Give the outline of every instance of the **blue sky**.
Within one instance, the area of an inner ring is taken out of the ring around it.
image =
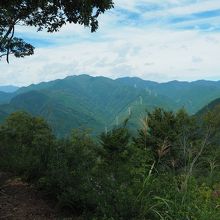
[[[36,32],[35,28],[16,27],[16,32],[17,36],[22,37],[33,44],[36,48],[35,55],[24,59],[15,59],[11,57],[10,65],[6,64],[4,60],[0,61],[0,85],[6,84],[25,85],[61,78],[70,75],[76,75],[86,73],[94,76],[101,75],[113,78],[128,76],[135,76],[150,80],[160,81],[158,82],[173,80],[191,80],[203,79],[220,80],[220,0],[115,0],[115,8],[103,15],[99,19],[100,27],[96,33],[91,34],[89,29],[76,25],[68,25],[62,28],[60,32],[52,34],[44,32]]]

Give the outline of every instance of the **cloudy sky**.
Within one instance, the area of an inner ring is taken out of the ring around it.
[[[22,59],[15,59],[11,57],[9,66],[4,60],[0,61],[0,85],[12,84],[17,85],[26,85],[65,77],[69,75],[88,74],[94,76],[101,75],[113,78],[128,76],[136,76],[144,79],[153,80],[161,82],[172,80],[188,80],[190,81],[199,79],[220,80],[220,0],[115,0],[115,8],[103,15],[99,19],[100,27],[96,33],[91,34],[89,29],[76,25],[68,25],[61,29],[60,33],[50,34],[43,32],[37,32],[32,28],[16,27],[17,36],[22,37],[27,41],[32,43],[36,47],[35,55]]]

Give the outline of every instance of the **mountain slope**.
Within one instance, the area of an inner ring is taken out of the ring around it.
[[[151,109],[156,106],[171,108],[175,108],[175,104],[169,98],[157,96],[150,94],[143,89],[139,89],[124,85],[114,80],[103,77],[93,77],[86,75],[82,75],[80,76],[76,76],[68,77],[62,80],[58,80],[22,88],[16,92],[16,96],[12,98],[9,104],[0,106],[1,111],[8,114],[14,111],[20,110],[24,110],[34,115],[39,115],[44,117],[50,124],[58,135],[63,136],[69,133],[72,128],[84,127],[92,129],[96,134],[104,130],[106,126],[110,128],[115,125],[115,118],[120,116],[120,121],[127,116],[127,108],[133,108],[134,103],[143,102],[139,105],[136,105],[136,110],[142,112],[145,107]]]
[[[220,96],[220,83],[208,81],[184,82],[174,81],[166,83],[158,83],[150,81],[146,81],[138,78],[131,78],[127,77],[114,80],[104,77],[93,77],[86,75],[72,76],[61,79],[20,88],[15,93],[0,93],[0,122],[10,113],[16,111],[26,111],[34,115],[38,115],[43,117],[47,120],[58,136],[67,136],[72,129],[81,127],[91,129],[95,135],[105,130],[105,128],[109,129],[123,122],[126,118],[130,119],[128,125],[132,130],[136,130],[140,123],[140,119],[144,117],[146,110],[149,111],[156,107],[162,107],[169,110],[176,110],[184,106],[191,114],[195,112],[215,98]]]
[[[196,115],[198,115],[198,116],[206,114],[208,112],[214,112],[219,115],[220,115],[220,110],[219,112],[220,108],[220,98],[216,99],[209,103],[197,112]]]
[[[45,118],[54,130],[55,133],[59,136],[64,136],[69,133],[71,129],[75,128],[84,127],[97,129],[101,125],[98,120],[92,117],[89,112],[82,111],[78,108],[67,107],[57,100],[50,97],[45,92],[35,91],[31,91],[26,93],[20,94],[15,97],[11,100],[10,104],[2,106],[2,113],[4,117],[6,113],[9,114],[15,111],[26,111],[36,116],[41,116]]]
[[[8,93],[12,93],[18,90],[20,88],[18,87],[9,85],[7,86],[0,86],[0,91],[3,92]]]
[[[220,81],[208,81],[202,80],[191,82],[187,82],[173,81],[165,83],[157,83],[150,81],[143,80],[135,77],[133,78],[126,77],[124,78],[120,78],[116,80],[125,85],[129,85],[138,88],[144,89],[150,93],[165,96],[169,98],[177,104],[179,108],[183,107],[187,109],[191,113],[195,113],[205,105],[216,98],[220,97]]]
[[[14,93],[10,93],[2,92],[0,90],[0,104],[4,104],[9,103],[13,96],[14,98],[15,94]]]

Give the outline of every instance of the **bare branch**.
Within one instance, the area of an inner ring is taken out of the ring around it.
[[[6,57],[7,63],[9,63],[9,59],[10,49],[10,45],[12,40],[14,36],[14,32],[15,30],[14,25],[12,29],[12,34],[9,40],[7,47],[7,59]]]
[[[4,42],[7,42],[7,39],[13,29],[14,25],[13,23],[9,28],[5,35],[4,36],[1,40],[0,42],[0,46],[3,46]]]

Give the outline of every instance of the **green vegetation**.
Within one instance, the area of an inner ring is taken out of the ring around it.
[[[23,57],[31,55],[34,53],[34,47],[30,44],[25,42],[24,39],[16,37],[15,32],[15,28],[19,25],[30,27],[36,27],[38,32],[39,31],[45,30],[50,33],[59,31],[61,27],[68,23],[79,24],[91,28],[91,32],[97,31],[98,27],[98,19],[99,15],[112,8],[114,3],[110,0],[106,0],[102,1],[96,0],[91,1],[89,0],[83,0],[74,1],[64,0],[60,1],[42,0],[38,1],[34,0],[1,0],[0,5],[0,58],[5,56],[8,63],[10,53],[16,57]]]
[[[178,220],[184,219],[197,220],[220,220],[220,214],[220,162],[219,139],[220,118],[209,112],[205,111],[197,117],[190,116],[183,110],[173,112],[158,108],[146,114],[142,121],[142,126],[134,136],[129,132],[127,119],[122,125],[101,134],[94,140],[86,129],[73,130],[70,136],[64,139],[57,139],[53,134],[50,128],[44,120],[38,117],[34,117],[24,112],[17,112],[10,115],[0,127],[0,155],[1,153],[0,164],[1,169],[11,171],[36,185],[41,190],[56,201],[61,210],[66,210],[74,216],[79,216],[83,219],[94,220]]]
[[[190,82],[172,81],[165,83],[158,83],[150,81],[143,80],[139,78],[134,77],[128,78],[130,77],[127,77],[116,80],[122,84],[133,86],[144,89],[152,94],[156,94],[159,96],[165,96],[174,102],[179,108],[184,107],[189,112],[194,114],[195,113],[206,105],[210,102],[219,97],[220,91],[220,81],[213,81],[201,80]]]
[[[4,120],[6,116],[16,111],[25,111],[35,116],[40,116],[44,118],[50,126],[55,134],[60,137],[65,137],[69,135],[72,129],[77,128],[91,129],[93,135],[95,136],[104,131],[105,127],[110,131],[116,124],[122,124],[125,119],[129,118],[127,126],[132,134],[136,134],[137,130],[140,125],[140,118],[144,118],[146,111],[151,111],[156,107],[160,107],[166,110],[171,110],[175,111],[183,107],[191,114],[195,113],[210,102],[219,96],[220,86],[220,82],[198,81],[192,83],[175,81],[166,83],[158,83],[144,80],[137,78],[123,78],[114,80],[103,77],[93,77],[86,75],[71,76],[64,79],[33,85],[21,88],[13,93],[0,93],[0,122]]]
[[[154,108],[155,106],[172,107],[172,101],[168,101],[164,98],[152,96],[148,94],[142,89],[138,89],[128,86],[123,86],[115,81],[104,77],[93,77],[86,75],[68,77],[62,80],[57,80],[47,83],[42,83],[37,85],[33,85],[19,89],[17,92],[12,94],[14,96],[8,104],[0,106],[0,110],[6,114],[9,114],[16,111],[25,111],[35,116],[41,116],[46,119],[52,128],[56,135],[63,137],[70,133],[73,128],[87,128],[92,129],[93,134],[98,134],[105,129],[107,125],[109,130],[116,124],[115,120],[116,116],[120,116],[119,123],[129,116],[128,112],[128,108],[131,107],[133,122],[137,128],[138,120],[135,120],[144,112],[146,108],[149,110]],[[143,105],[140,104],[140,96],[143,96]]]
[[[0,104],[8,104],[13,96],[13,94],[0,91]]]

